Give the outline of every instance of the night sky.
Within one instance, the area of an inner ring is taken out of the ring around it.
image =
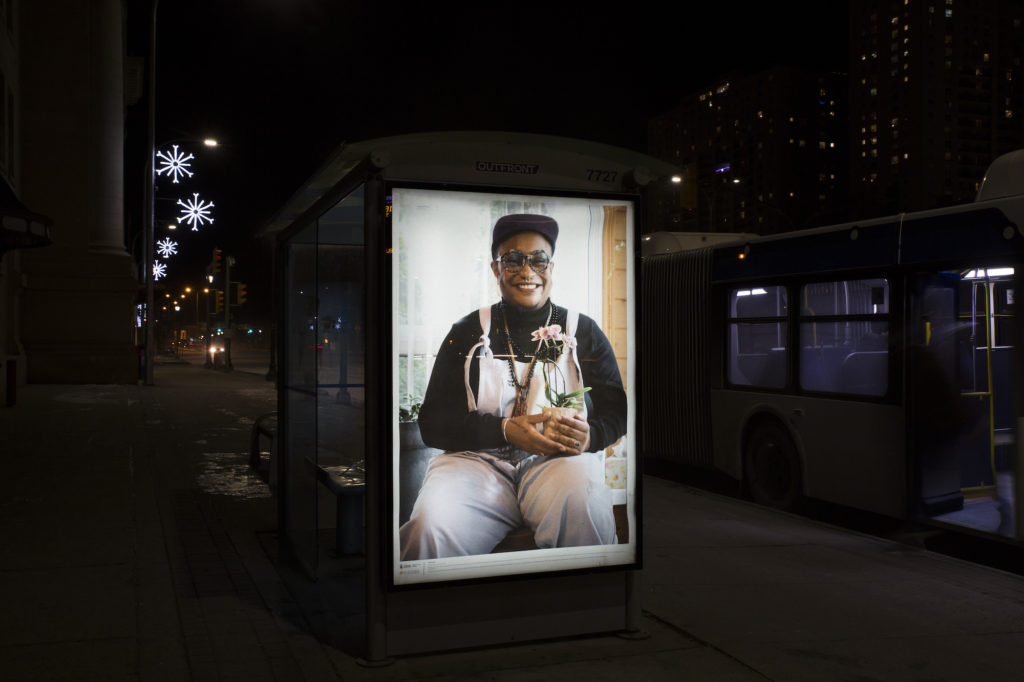
[[[754,71],[780,63],[845,70],[847,31],[847,2],[749,3],[720,1],[700,10],[689,3],[629,2],[616,14],[593,2],[505,3],[447,3],[343,2],[339,0],[161,0],[158,17],[157,140],[214,136],[224,144],[212,153],[197,147],[196,178],[185,186],[157,185],[157,235],[161,238],[161,216],[176,216],[174,198],[197,191],[214,202],[215,225],[181,237],[182,256],[174,265],[171,280],[196,280],[214,244],[238,252],[242,276],[254,281],[266,264],[249,239],[340,142],[434,130],[509,130],[576,137],[646,151],[647,119],[674,106],[682,95],[712,84],[730,73]]]

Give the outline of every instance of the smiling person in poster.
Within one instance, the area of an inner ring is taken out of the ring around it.
[[[604,484],[604,449],[625,434],[627,414],[626,396],[612,347],[592,318],[553,304],[550,297],[555,267],[552,260],[558,235],[558,223],[547,215],[519,214],[499,218],[492,231],[491,264],[501,297],[500,302],[471,313],[455,323],[439,349],[419,417],[422,438],[427,445],[444,450],[430,462],[409,520],[399,529],[402,561],[489,553],[513,528],[531,527],[538,548],[615,544],[616,536],[610,489]],[[555,389],[564,394],[576,392],[581,408],[575,416],[546,417],[540,410],[551,402],[544,377],[551,383],[561,376],[563,384]],[[558,332],[557,343],[546,341],[541,329]]]

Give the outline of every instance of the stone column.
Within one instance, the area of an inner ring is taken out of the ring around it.
[[[121,0],[90,0],[87,4],[89,8],[89,26],[92,36],[89,57],[91,79],[88,106],[89,133],[88,144],[88,188],[89,206],[88,217],[90,248],[93,252],[125,254],[123,214],[124,187],[123,150],[124,128],[124,50]]]
[[[137,358],[132,337],[132,319],[137,283],[131,258],[124,246],[123,179],[124,115],[123,82],[124,24],[122,0],[52,0],[18,3],[21,71],[21,194],[23,203],[52,218],[53,246],[26,251],[22,256],[23,285],[20,315],[30,383],[134,383],[137,379]]]

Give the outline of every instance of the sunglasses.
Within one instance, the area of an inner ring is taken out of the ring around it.
[[[545,272],[551,262],[548,254],[542,250],[536,250],[529,254],[525,254],[518,250],[512,250],[502,255],[498,260],[506,271],[513,274],[519,272],[527,262],[535,273],[541,273]]]

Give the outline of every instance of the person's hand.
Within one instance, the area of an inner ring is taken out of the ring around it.
[[[572,417],[560,416],[550,419],[544,426],[545,435],[554,442],[561,444],[565,453],[573,455],[588,451],[590,440],[590,431],[589,424],[581,415],[577,414]]]
[[[536,425],[545,421],[545,414],[534,414],[508,418],[504,427],[504,433],[508,442],[515,447],[528,453],[546,455],[570,454],[562,443],[556,441],[539,432]]]
[[[550,455],[574,455],[585,452],[590,443],[589,424],[581,416],[569,417],[555,417],[546,421],[543,435],[535,425],[545,422],[545,415],[541,414],[520,416],[508,419],[504,431],[508,442],[517,448],[533,454]]]

